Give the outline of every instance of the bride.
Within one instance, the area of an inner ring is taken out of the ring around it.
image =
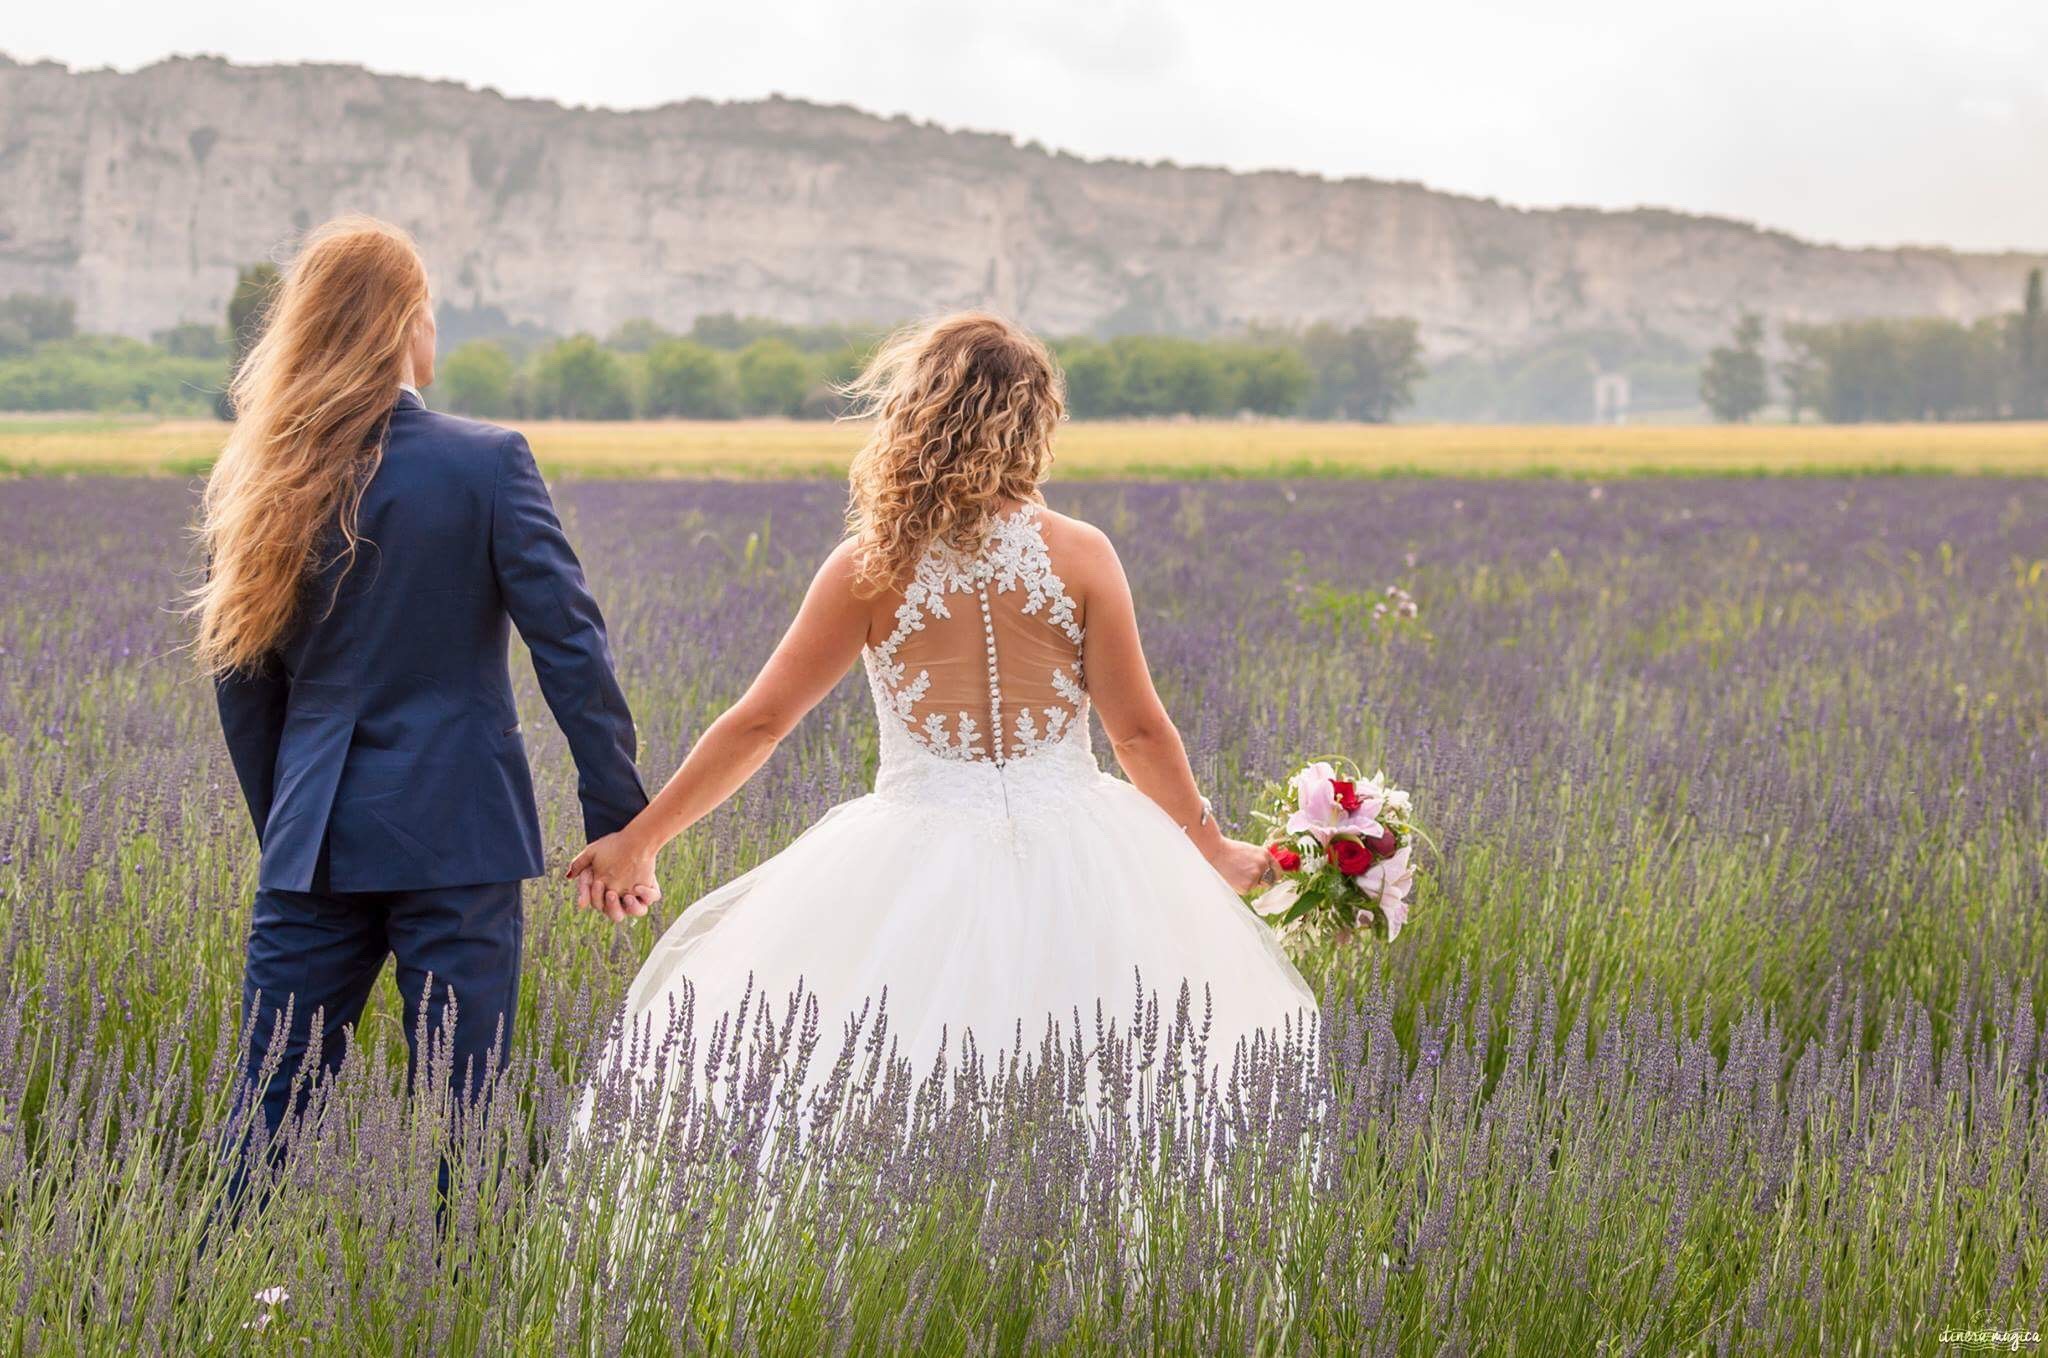
[[[829,1026],[883,1000],[896,1051],[926,1069],[971,1035],[984,1053],[1073,1017],[1123,1012],[1137,982],[1173,1004],[1185,982],[1197,1018],[1210,1009],[1208,1052],[1225,1071],[1240,1040],[1304,1031],[1316,1015],[1315,995],[1238,893],[1271,875],[1267,853],[1221,833],[1145,666],[1129,584],[1109,539],[1093,526],[1046,508],[1040,496],[1063,406],[1062,379],[1047,349],[1019,328],[992,315],[966,312],[893,337],[851,389],[874,429],[851,467],[850,533],[821,565],[789,630],[743,697],[710,725],[653,803],[624,829],[588,845],[568,867],[582,903],[619,919],[659,899],[653,866],[657,851],[732,795],[858,659],[864,661],[881,734],[874,792],[835,807],[780,853],[692,904],[652,950],[627,995],[627,1030],[687,1010],[699,1032],[752,997],[774,1008],[801,987]],[[1090,749],[1090,709],[1099,715],[1128,783],[1101,772]],[[641,1076],[674,1077],[645,1042],[632,1046]]]

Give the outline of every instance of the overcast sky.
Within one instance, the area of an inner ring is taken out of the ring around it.
[[[774,92],[1016,135],[1080,153],[1404,179],[1524,205],[1662,206],[1740,217],[1834,242],[2048,249],[2048,0],[1524,0],[1412,0],[1397,7],[1369,0],[1012,0],[727,0],[591,0],[468,4],[445,0],[356,0],[344,7],[235,0],[67,0],[12,6],[0,43],[14,57],[130,69],[172,53],[211,52],[244,62],[334,61],[449,79],[573,103],[635,108],[693,96],[754,99]]]

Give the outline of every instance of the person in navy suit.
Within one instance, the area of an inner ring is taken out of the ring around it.
[[[605,627],[525,439],[514,431],[429,411],[418,391],[433,381],[435,329],[423,261],[404,232],[368,218],[346,218],[316,231],[280,283],[263,334],[232,383],[236,424],[206,489],[202,527],[209,572],[195,599],[199,656],[215,676],[222,732],[260,843],[260,871],[245,959],[244,996],[251,1087],[274,1134],[316,1033],[322,1067],[333,1070],[388,954],[394,957],[410,1043],[422,1025],[449,1062],[455,1093],[470,1097],[504,1055],[516,1009],[522,944],[521,881],[544,873],[544,851],[507,654],[516,626],[576,765],[584,831],[592,838],[621,828],[645,805],[632,718],[614,670]],[[616,921],[659,897],[648,891],[596,902]]]

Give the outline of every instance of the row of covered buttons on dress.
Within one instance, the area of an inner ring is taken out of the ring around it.
[[[1003,729],[1001,723],[1001,704],[998,661],[991,607],[986,584],[978,588],[978,598],[984,626],[986,657],[990,698],[991,757],[999,766],[1003,761]]]
[[[992,571],[988,562],[976,562],[977,594],[984,627],[985,649],[990,695],[990,746],[1004,803],[1006,837],[1013,854],[1023,857],[1023,845],[1017,834],[1015,820],[1009,809],[1005,764],[998,657],[987,580]]]

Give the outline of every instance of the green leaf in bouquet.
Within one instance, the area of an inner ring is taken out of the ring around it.
[[[1305,886],[1294,904],[1278,918],[1281,924],[1290,924],[1308,917],[1320,908],[1327,894],[1327,887],[1323,884],[1313,882]]]

